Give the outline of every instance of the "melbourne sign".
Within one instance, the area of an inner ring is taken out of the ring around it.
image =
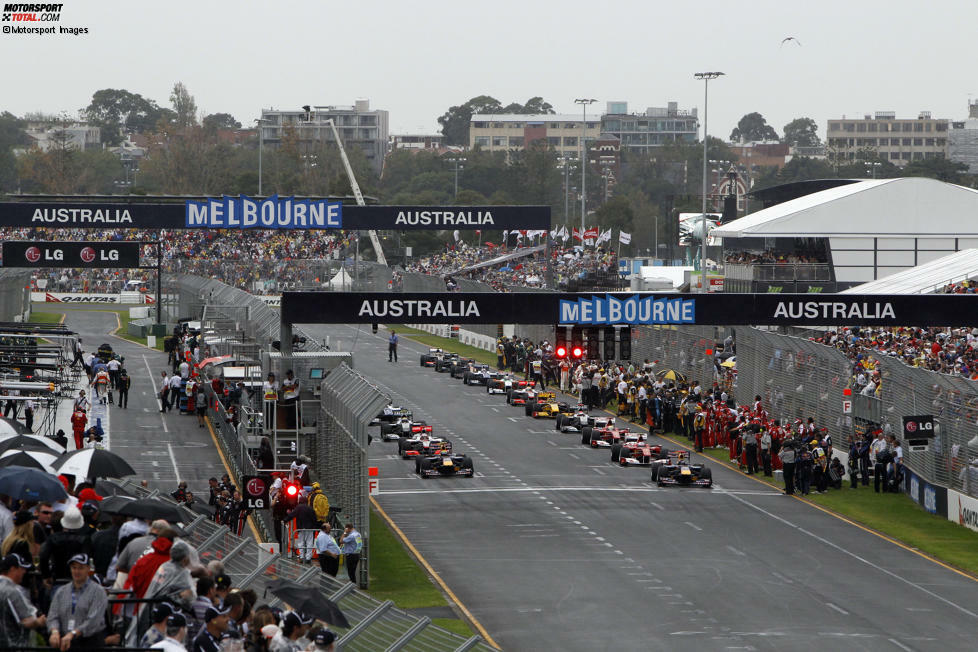
[[[128,268],[139,267],[140,242],[47,242],[7,241],[2,244],[3,267],[48,267],[71,268]]]
[[[478,323],[559,324],[588,326],[697,324],[702,325],[773,325],[949,326],[974,322],[978,315],[978,297],[971,295],[826,295],[813,299],[811,294],[745,294],[723,293],[702,294],[604,293],[399,293],[285,292],[282,298],[282,319],[287,323],[433,323],[454,324]]]
[[[346,205],[334,200],[271,196],[266,198],[242,197],[185,198],[181,203],[160,201],[74,202],[0,202],[0,227],[41,227],[167,229],[249,229],[304,230],[312,229],[381,230],[471,230],[480,229],[503,230],[549,230],[551,225],[550,206],[413,206]]]

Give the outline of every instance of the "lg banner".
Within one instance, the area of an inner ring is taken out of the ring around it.
[[[9,241],[2,244],[3,267],[12,267],[101,268],[139,268],[140,243],[130,242],[43,242]]]

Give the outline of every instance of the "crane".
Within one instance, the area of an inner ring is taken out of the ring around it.
[[[341,139],[333,119],[327,119],[326,122],[331,129],[336,143],[358,206],[364,206],[365,202],[346,153]],[[387,262],[380,243],[376,230],[370,229],[368,233],[377,258],[377,262],[386,267]]]

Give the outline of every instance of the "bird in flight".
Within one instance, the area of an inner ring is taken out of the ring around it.
[[[783,39],[780,47],[783,47],[784,44],[789,41],[794,41],[798,46],[802,45],[798,39],[790,36]]]

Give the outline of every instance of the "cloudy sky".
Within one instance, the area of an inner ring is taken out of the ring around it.
[[[680,108],[703,107],[703,83],[692,79],[695,71],[724,71],[726,76],[710,84],[710,133],[726,138],[742,114],[759,110],[778,131],[795,116],[814,117],[824,137],[826,119],[888,110],[913,118],[923,109],[937,117],[963,118],[969,98],[978,100],[974,40],[978,18],[977,2],[876,3],[844,1],[751,0],[735,3],[706,0],[694,3],[605,0],[601,2],[422,0],[197,1],[65,0],[60,26],[88,27],[89,34],[38,36],[0,33],[0,56],[6,71],[0,110],[73,113],[87,105],[94,90],[111,87],[134,91],[165,105],[174,82],[183,81],[203,113],[228,112],[247,125],[262,109],[351,103],[358,98],[370,98],[372,108],[388,109],[392,133],[438,131],[437,117],[450,106],[487,93],[506,103],[541,95],[560,112],[577,112],[573,99],[586,96],[600,101],[627,100],[631,112],[677,100]],[[780,42],[793,35],[802,45]]]

